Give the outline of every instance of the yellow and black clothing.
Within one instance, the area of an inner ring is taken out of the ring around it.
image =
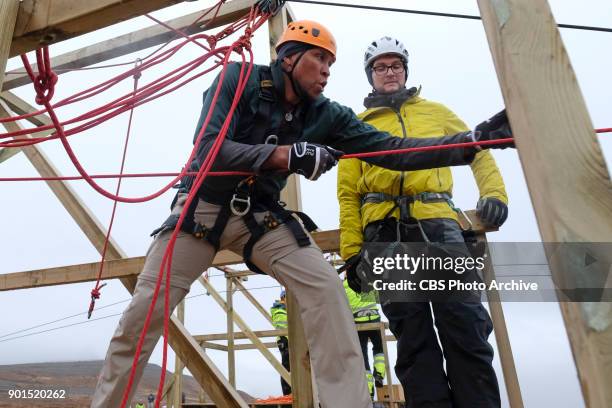
[[[285,302],[276,300],[271,309],[272,322],[275,329],[287,329],[288,325],[286,305]],[[281,355],[281,359],[283,367],[290,371],[290,364],[289,349],[288,336],[277,336],[277,345]],[[281,377],[281,384],[283,395],[287,395],[291,394],[291,386]]]
[[[388,169],[356,159],[341,160],[338,166],[338,197],[340,204],[341,246],[341,256],[346,260],[360,251],[363,240],[363,231],[368,224],[383,219],[395,205],[392,201],[380,202],[362,203],[363,196],[368,193],[383,193],[394,196],[401,195],[415,195],[426,192],[433,193],[446,193],[452,196],[453,181],[450,167],[408,171],[397,171]],[[399,138],[415,139],[451,135],[468,130],[467,126],[451,111],[442,104],[426,100],[419,96],[419,90],[412,88],[397,95],[384,98],[372,97],[370,108],[357,116],[364,121]],[[496,198],[507,204],[508,201],[502,177],[490,152],[485,150],[476,154],[475,159],[470,165],[479,189],[480,197]],[[448,201],[425,202],[417,200],[409,207],[410,215],[418,220],[443,218],[457,221],[457,215]],[[396,208],[391,215],[397,218],[400,210]]]
[[[431,302],[404,302],[387,299],[385,292],[379,292],[383,312],[389,321],[390,329],[398,340],[398,352],[395,371],[404,389],[408,408],[434,407],[439,408],[463,407],[500,408],[499,389],[495,372],[492,366],[493,350],[487,340],[492,330],[491,319],[480,302]],[[394,171],[353,159],[340,161],[338,172],[338,197],[340,205],[340,244],[342,257],[346,260],[360,253],[364,241],[375,242],[411,241],[460,244],[465,250],[462,256],[469,256],[451,199],[453,183],[450,168],[442,168],[411,171]],[[366,122],[399,138],[414,139],[452,134],[467,130],[466,126],[456,115],[443,105],[422,99],[416,87],[389,95],[371,94],[365,101],[367,110],[358,116]],[[488,151],[480,151],[470,165],[482,198],[494,198],[507,205],[507,198],[503,181],[493,158]],[[398,227],[398,222],[418,222],[420,233],[412,235]],[[439,344],[433,325],[437,328],[442,349]]]

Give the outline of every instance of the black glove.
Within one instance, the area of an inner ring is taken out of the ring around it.
[[[275,15],[283,6],[286,0],[257,0],[256,6],[262,13]]]
[[[330,147],[306,142],[294,143],[290,149],[289,156],[288,167],[290,171],[297,173],[311,180],[316,180],[324,173],[332,168],[337,164],[338,160],[344,153]]]
[[[508,216],[508,206],[500,200],[492,197],[486,198],[486,197],[479,200],[477,204],[477,213],[486,225],[496,227],[500,227],[506,220]]]
[[[486,121],[481,123],[475,127],[474,131],[471,134],[472,139],[477,142],[484,141],[495,140],[513,137],[512,131],[506,113],[505,109],[504,109]],[[486,145],[481,145],[480,148],[483,149],[495,148],[502,149],[509,147],[515,147],[514,142]]]
[[[360,277],[357,272],[357,268],[361,260],[361,256],[362,255],[358,254],[351,257],[346,261],[344,266],[342,267],[340,271],[345,270],[346,272],[346,278],[348,285],[354,292],[358,293],[362,293],[362,281]]]

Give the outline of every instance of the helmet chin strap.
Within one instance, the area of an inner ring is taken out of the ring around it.
[[[288,75],[291,82],[291,85],[295,94],[297,95],[300,100],[308,101],[310,98],[308,95],[299,84],[295,78],[293,73],[298,63],[301,59],[305,53],[305,51],[300,53],[298,57],[293,64],[291,70],[287,71],[283,70]]]

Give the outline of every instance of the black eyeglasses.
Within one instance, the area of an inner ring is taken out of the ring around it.
[[[372,67],[373,72],[377,75],[380,76],[386,75],[389,69],[395,74],[403,73],[404,71],[404,65],[400,62],[396,62],[391,65],[387,65],[383,64],[379,65],[376,65]]]

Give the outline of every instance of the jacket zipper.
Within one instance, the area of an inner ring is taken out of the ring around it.
[[[405,126],[405,125],[402,119],[401,112],[397,110],[394,110],[397,116],[402,128],[403,138],[407,138],[407,132]],[[405,171],[401,171],[400,176],[399,196],[403,195],[404,172]]]

